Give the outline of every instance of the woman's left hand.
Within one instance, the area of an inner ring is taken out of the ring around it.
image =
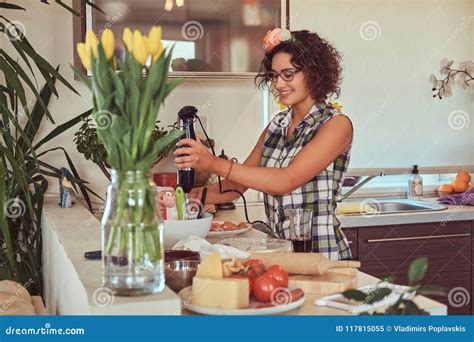
[[[180,147],[175,150],[174,153],[176,155],[175,162],[176,166],[180,169],[190,167],[196,170],[203,172],[212,172],[211,168],[214,162],[217,157],[211,154],[205,146],[198,139],[198,141],[191,139],[183,139],[179,141],[180,146],[187,145],[186,147]]]

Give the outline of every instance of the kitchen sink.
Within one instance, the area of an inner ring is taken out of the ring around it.
[[[424,201],[420,200],[404,199],[372,199],[368,200],[363,201],[371,207],[378,213],[383,214],[395,213],[408,212],[415,212],[436,211],[443,210],[447,209],[447,206],[436,203],[431,203]]]

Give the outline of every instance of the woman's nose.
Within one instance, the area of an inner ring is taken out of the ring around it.
[[[286,82],[282,79],[280,75],[279,75],[276,81],[275,86],[278,91],[282,89],[283,89],[283,88],[286,84]]]

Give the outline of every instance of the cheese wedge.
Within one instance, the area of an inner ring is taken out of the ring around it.
[[[195,277],[202,278],[210,278],[219,279],[223,278],[222,261],[219,253],[215,252],[205,257],[200,264]]]
[[[194,305],[220,309],[245,309],[249,307],[249,287],[247,279],[226,278],[220,279],[203,278],[193,277],[192,294],[192,304]]]

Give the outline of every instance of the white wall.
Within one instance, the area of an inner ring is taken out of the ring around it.
[[[345,111],[353,120],[356,131],[350,168],[393,167],[409,167],[412,163],[424,166],[439,166],[463,164],[474,164],[474,138],[473,105],[466,91],[456,87],[453,97],[441,100],[433,99],[429,79],[430,74],[439,75],[439,62],[445,57],[455,60],[455,67],[461,61],[473,59],[474,1],[467,0],[291,0],[291,30],[306,29],[317,32],[332,43],[343,53],[344,77],[340,101]],[[453,129],[448,120],[450,113],[457,111],[471,123],[461,130]]]
[[[216,142],[216,154],[224,148],[227,155],[243,161],[251,151],[263,128],[262,93],[256,90],[252,79],[228,81],[212,80],[201,81],[197,80],[190,80],[179,86],[168,98],[159,115],[159,119],[164,126],[174,123],[178,110],[185,105],[193,105],[200,109],[202,115],[208,123],[208,133]],[[62,72],[82,96],[77,96],[61,85],[58,89],[60,95],[58,99],[52,98],[49,108],[58,125],[91,108],[91,96],[88,89],[81,83],[74,80],[70,65],[73,59],[72,22],[72,15],[56,4],[50,6],[31,1],[24,0],[17,3],[27,8],[27,12],[9,11],[8,17],[24,25],[27,37],[40,54],[54,66],[60,63]],[[78,126],[54,141],[49,147],[58,146],[65,147],[72,157],[82,177],[91,183],[93,189],[104,195],[107,183],[106,179],[96,165],[85,160],[77,151],[72,139],[79,126]],[[45,159],[50,163],[57,166],[68,166],[60,151],[56,152]],[[175,171],[171,155],[163,163],[157,166],[156,171]],[[44,136],[51,130],[51,125],[44,124],[39,136]],[[51,181],[49,192],[58,192],[57,181]],[[256,199],[255,193],[249,199]]]
[[[472,164],[474,155],[473,123],[460,130],[452,129],[448,122],[448,115],[456,109],[467,112],[472,122],[472,105],[465,91],[457,88],[453,97],[441,101],[432,99],[428,78],[431,73],[438,74],[439,62],[444,56],[458,61],[474,58],[473,34],[474,20],[462,27],[463,17],[474,14],[474,0],[425,0],[421,1],[331,0],[291,0],[291,28],[314,30],[334,43],[344,54],[344,78],[341,101],[345,111],[354,121],[356,132],[351,167],[403,167],[416,162],[422,166]],[[255,88],[252,80],[224,81],[187,81],[173,93],[160,113],[160,119],[165,125],[173,122],[182,105],[196,105],[207,118],[210,136],[217,141],[217,151],[224,147],[228,155],[243,161],[257,140],[263,125],[262,96]],[[35,1],[22,0],[17,3],[28,8],[27,12],[9,12],[8,17],[25,25],[27,35],[36,49],[54,65],[61,64],[61,70],[82,96],[77,96],[60,86],[60,99],[52,99],[50,107],[57,123],[62,123],[90,108],[91,99],[87,88],[73,79],[69,65],[73,59],[72,15],[55,4],[48,6]],[[66,147],[82,175],[98,193],[104,193],[107,181],[98,168],[78,153],[72,143],[74,129],[50,145]],[[367,21],[375,21],[380,25],[381,33],[379,39],[363,40],[359,31],[361,24]],[[47,161],[58,166],[66,165],[65,158],[58,152],[47,157]],[[159,167],[163,170],[173,170],[172,163],[169,159]],[[40,133],[43,137],[52,126],[45,125]],[[57,192],[56,182],[52,182],[49,191]]]

